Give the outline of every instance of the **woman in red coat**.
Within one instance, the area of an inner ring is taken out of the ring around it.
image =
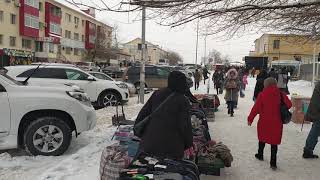
[[[284,101],[288,108],[291,108],[292,104],[288,98],[286,94],[282,93],[277,87],[277,83],[276,79],[272,78],[267,78],[264,82],[264,90],[259,94],[255,104],[252,109],[250,114],[248,118],[248,124],[250,127],[252,123],[257,114],[259,114],[260,118],[258,122],[257,133],[258,131],[259,146],[258,153],[254,155],[258,159],[262,161],[263,159],[263,151],[266,143],[271,145],[271,157],[270,164],[271,168],[275,170],[277,168],[276,161],[278,146],[281,142],[282,137],[283,125],[280,114],[280,93],[282,96]]]

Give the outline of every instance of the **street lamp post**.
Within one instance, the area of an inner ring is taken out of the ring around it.
[[[142,35],[141,52],[141,58],[140,81],[140,91],[139,93],[140,97],[139,102],[142,104],[144,104],[144,98],[145,80],[145,62],[147,53],[146,52],[147,49],[146,48],[145,38],[146,22],[146,9],[143,5],[142,10]]]

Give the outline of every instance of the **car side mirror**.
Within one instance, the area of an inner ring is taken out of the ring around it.
[[[86,79],[89,81],[96,81],[94,77],[90,76]]]

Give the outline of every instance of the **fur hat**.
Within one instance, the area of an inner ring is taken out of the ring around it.
[[[169,74],[168,81],[168,88],[175,92],[184,93],[188,90],[188,86],[185,74],[179,71],[173,71]]]
[[[277,80],[274,78],[270,77],[264,80],[264,88],[267,88],[274,85],[277,85]]]
[[[230,69],[227,73],[227,78],[230,79],[236,79],[238,77],[238,73],[236,69]],[[234,75],[232,75],[233,72]]]

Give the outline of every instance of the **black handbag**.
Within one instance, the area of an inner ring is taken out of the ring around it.
[[[142,137],[146,127],[149,123],[152,117],[152,115],[156,113],[170,98],[174,96],[175,93],[174,92],[170,94],[156,109],[149,115],[139,122],[134,125],[134,135],[141,138]]]
[[[291,121],[292,117],[292,113],[289,110],[287,106],[284,102],[281,91],[280,94],[280,111],[281,119],[283,124],[287,124]]]

